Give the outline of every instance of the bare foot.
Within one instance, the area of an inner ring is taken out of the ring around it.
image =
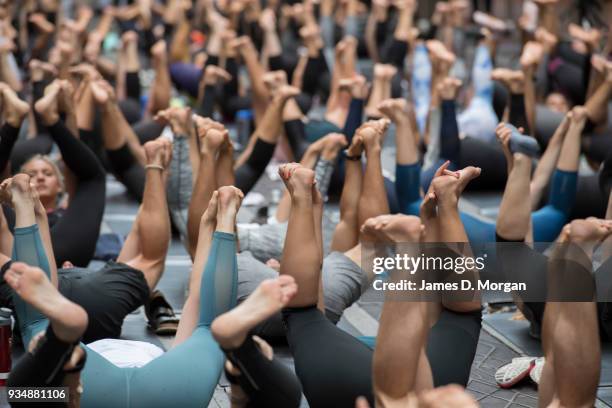
[[[336,46],[335,51],[335,57],[337,62],[342,65],[345,65],[349,63],[349,59],[354,57],[356,51],[357,41],[354,37],[350,36],[346,36],[340,40]]]
[[[456,59],[454,54],[447,49],[441,41],[437,40],[429,40],[425,43],[431,56],[432,64],[437,72],[443,76],[447,76],[450,70]]]
[[[321,154],[321,158],[327,160],[333,160],[337,155],[340,150],[348,144],[346,137],[342,134],[338,133],[330,133],[323,138],[323,149]]]
[[[528,41],[524,46],[520,59],[520,63],[523,69],[532,68],[538,65],[542,59],[544,51],[543,45],[538,42],[534,41]]]
[[[361,228],[362,232],[367,234],[379,241],[386,242],[420,242],[424,233],[424,227],[419,217],[399,214],[393,215],[382,215],[368,219]]]
[[[588,113],[586,108],[582,106],[576,106],[572,109],[571,113],[570,122],[575,125],[584,126],[588,117]]]
[[[264,32],[269,31],[276,31],[276,16],[274,10],[270,8],[266,8],[261,12],[258,23],[260,27]]]
[[[212,65],[208,65],[205,70],[203,78],[204,84],[209,85],[216,85],[220,83],[225,83],[231,80],[232,76],[225,70],[219,67]]]
[[[293,86],[287,85],[281,85],[278,89],[273,95],[273,102],[280,103],[285,103],[288,99],[300,95],[300,92],[299,88]]]
[[[45,274],[40,268],[32,267],[20,262],[12,263],[10,268],[6,273],[4,279],[19,296],[49,319],[55,334],[60,340],[70,343],[78,341],[87,327],[88,318],[87,314],[83,308],[63,297],[53,285]]]
[[[308,50],[311,56],[317,56],[318,52],[323,46],[323,41],[321,37],[319,27],[314,24],[310,24],[305,26],[300,29],[299,34]]]
[[[315,175],[313,169],[306,168],[297,163],[289,163],[279,167],[279,174],[291,195],[292,200],[298,200],[303,199],[312,201],[312,187],[315,182]]]
[[[20,127],[24,117],[29,113],[29,104],[21,100],[8,84],[0,83],[0,92],[2,97],[4,116],[7,123],[16,128]]]
[[[504,122],[500,122],[497,127],[495,131],[497,139],[501,146],[505,157],[507,162],[508,174],[512,169],[514,160],[512,152],[510,148],[510,143],[512,132],[512,130],[506,126]]]
[[[122,46],[123,50],[127,50],[129,46],[130,47],[136,46],[138,42],[138,35],[135,31],[129,30],[131,31],[127,31],[121,36]]]
[[[437,217],[437,199],[434,192],[430,189],[424,196],[419,209],[419,215],[423,223],[427,224]]]
[[[557,45],[558,39],[555,35],[551,33],[543,27],[539,27],[535,32],[535,40],[542,44],[546,53],[550,53],[555,47]]]
[[[457,94],[457,90],[462,86],[462,81],[456,78],[446,77],[438,84],[438,91],[441,97],[445,100],[455,100]]]
[[[200,222],[208,225],[212,228],[216,227],[216,222],[218,206],[218,201],[219,193],[218,191],[214,191],[206,209],[202,215]]]
[[[236,215],[240,207],[244,195],[241,190],[233,186],[223,186],[217,190],[218,194],[217,225],[217,230],[221,230],[225,232],[233,233],[236,220]]]
[[[91,81],[89,84],[95,102],[100,105],[104,105],[108,102],[110,97],[107,91],[104,86],[98,81]]]
[[[103,79],[101,75],[93,65],[88,63],[82,63],[77,65],[70,68],[69,71],[70,74],[83,78],[90,81],[99,80]]]
[[[360,135],[355,134],[352,139],[350,144],[346,151],[346,154],[350,157],[361,157],[362,154],[364,149],[363,141],[363,137]]]
[[[390,64],[383,64],[377,63],[374,67],[374,77],[378,79],[385,80],[389,80],[395,75],[397,71],[396,67]]]
[[[33,82],[37,81],[41,81],[50,76],[57,76],[57,71],[56,67],[52,64],[48,62],[41,61],[37,59],[32,59],[29,63],[30,75]]]
[[[166,43],[164,40],[158,40],[151,48],[151,54],[153,59],[155,63],[162,64],[164,64],[167,56]]]
[[[479,11],[475,11],[473,14],[473,19],[476,23],[493,31],[502,32],[507,31],[507,24],[502,20],[489,14]]]
[[[612,233],[612,220],[606,220],[593,217],[585,219],[574,220],[566,227],[565,231],[571,242],[582,243],[589,243],[594,245],[602,241]]]
[[[398,98],[394,99],[389,99],[381,102],[376,108],[385,116],[395,123],[403,125],[408,123],[410,119],[409,115],[410,115],[408,102],[402,98]]]
[[[55,29],[55,25],[48,21],[42,13],[34,13],[29,17],[28,21],[32,23],[41,33],[49,34],[53,33]]]
[[[236,307],[216,318],[213,322],[211,328],[213,336],[223,349],[236,349],[242,345],[251,329],[285,307],[297,292],[298,289],[293,277],[286,275],[282,275],[277,278],[263,281],[247,299]]]
[[[277,259],[271,258],[266,261],[265,265],[269,267],[277,272],[281,272],[280,271],[281,264],[280,263]]]
[[[149,169],[166,170],[168,163],[168,154],[167,149],[168,147],[166,141],[168,140],[166,139],[159,138],[145,143],[143,147],[145,152],[146,162],[147,164],[145,168]]]
[[[44,96],[37,101],[34,107],[36,111],[40,116],[44,124],[48,126],[54,124],[59,120],[58,105],[58,98],[61,87],[61,81],[56,80],[46,87]]]
[[[365,100],[368,95],[369,88],[367,80],[364,76],[360,75],[356,75],[356,76],[352,78],[351,94],[354,99],[358,99]]]
[[[571,37],[584,43],[590,51],[596,50],[598,48],[601,37],[601,33],[598,29],[593,29],[587,30],[576,24],[572,23],[568,27],[568,31]]]
[[[362,125],[357,129],[356,134],[360,135],[363,139],[364,145],[366,150],[366,154],[370,151],[375,153],[381,149],[383,140],[390,121],[387,119],[381,119],[377,120],[371,120]]]
[[[264,84],[268,87],[268,90],[272,93],[276,92],[281,86],[288,84],[286,72],[282,70],[274,71],[265,73],[263,77]]]
[[[251,40],[248,36],[243,35],[231,41],[228,45],[228,47],[232,48],[241,53],[243,53],[246,51],[250,50],[254,50],[254,46]]]
[[[219,130],[215,128],[210,128],[201,139],[201,152],[204,154],[210,154],[214,156],[219,150],[229,137],[228,130]]]
[[[501,82],[509,89],[511,93],[518,94],[524,93],[525,76],[523,72],[518,70],[514,71],[509,69],[503,68],[497,68],[492,71],[491,76],[492,80],[497,80]]]
[[[469,166],[461,170],[454,172],[446,172],[443,175],[435,177],[431,182],[431,186],[438,202],[438,206],[449,204],[455,207],[463,191],[469,182],[480,175],[481,169],[477,167]]]

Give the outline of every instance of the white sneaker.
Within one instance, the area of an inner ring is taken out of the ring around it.
[[[534,383],[539,385],[543,368],[545,363],[545,357],[540,357],[535,360],[535,361],[533,369],[530,371],[529,375],[531,379]]]
[[[512,359],[512,362],[501,367],[495,372],[495,379],[499,387],[506,389],[512,387],[524,379],[529,375],[535,364],[536,358],[534,357],[519,357]]]

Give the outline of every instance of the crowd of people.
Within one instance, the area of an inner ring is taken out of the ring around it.
[[[378,278],[368,261],[374,244],[397,250],[435,244],[455,258],[471,256],[470,245],[501,244],[488,266],[535,281],[547,275],[549,291],[566,296],[536,299],[515,293],[514,301],[542,346],[544,359],[517,359],[497,373],[498,385],[508,388],[529,375],[538,383],[540,407],[594,407],[601,369],[601,343],[612,341],[612,318],[606,300],[612,225],[612,128],[609,116],[612,87],[612,3],[608,0],[441,1],[391,0],[137,0],[117,1],[0,0],[0,204],[0,306],[13,310],[15,343],[26,349],[9,374],[8,387],[69,387],[69,402],[44,406],[83,407],[207,407],[223,372],[231,384],[231,407],[299,407],[304,396],[310,407],[471,407],[479,405],[466,390],[482,326],[483,300],[476,291],[470,299],[385,297],[376,338],[358,338],[336,326],[343,314]],[[285,190],[267,223],[246,226],[236,221],[243,200],[276,162]],[[187,295],[179,318],[158,288],[173,235],[179,237],[192,262]],[[120,182],[139,209],[128,236],[113,245],[101,233],[109,175]],[[152,332],[175,335],[170,349],[120,339],[125,317],[143,305]],[[486,217],[459,202],[465,191],[501,194],[496,218]],[[323,212],[339,210],[339,220],[330,236],[323,232]],[[276,357],[271,344],[288,344],[295,370]],[[580,281],[579,295],[567,296],[565,280]],[[102,268],[91,267],[102,246],[108,250]],[[383,150],[395,153],[395,166],[390,166]],[[402,278],[389,272],[388,282]]]

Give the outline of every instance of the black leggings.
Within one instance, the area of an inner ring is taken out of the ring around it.
[[[147,142],[158,138],[161,134],[165,126],[151,119],[143,119],[132,126],[133,131],[137,136],[141,144],[143,145]]]
[[[283,317],[288,342],[294,358],[296,371],[304,389],[304,393],[311,407],[353,407],[357,396],[366,396],[372,405],[373,398],[372,383],[372,350],[354,337],[332,324],[316,307],[283,310]],[[444,309],[429,333],[426,351],[431,368],[435,387],[455,383],[467,386],[472,363],[476,352],[481,326],[481,312],[455,313]]]
[[[283,318],[288,342],[295,361],[295,369],[303,388],[304,394],[310,406],[314,408],[325,407],[354,407],[356,397],[365,396],[373,407],[374,402],[372,384],[372,350],[354,337],[332,324],[316,306],[297,309],[287,309],[283,311]]]
[[[303,122],[299,119],[293,119],[295,120],[285,121],[284,123],[284,127],[288,142],[295,160],[297,162],[301,161],[304,154],[308,148],[309,144],[306,137],[305,127]]]
[[[318,57],[309,57],[303,75],[303,84],[302,88],[303,92],[311,96],[314,96],[318,90],[322,90],[326,93],[329,93],[330,72],[326,61],[321,50],[317,56]]]
[[[220,86],[205,85],[205,97],[202,105],[197,108],[197,113],[205,117],[211,117],[214,109],[214,103],[218,104],[224,116],[229,119],[233,119],[239,110],[251,109],[252,99],[248,96],[240,96],[238,89],[238,77],[239,79],[238,65],[235,58],[227,58],[225,64],[225,69],[231,76],[231,80]],[[209,56],[206,62],[206,66],[211,65],[219,65],[219,58],[216,56]]]
[[[242,190],[245,195],[253,188],[265,170],[273,155],[277,144],[272,144],[264,141],[258,138],[255,143],[252,152],[246,162],[235,170],[235,181],[236,187]]]
[[[609,194],[605,194],[605,189],[600,188],[600,180],[602,172],[600,174],[588,175],[579,175],[578,179],[575,202],[568,220],[577,219],[581,219],[593,216],[593,217],[604,218],[605,216],[608,199]]]
[[[117,178],[126,188],[129,194],[141,203],[144,194],[145,176],[145,168],[135,159],[126,142],[120,149],[112,150],[106,150],[106,155],[112,172]]]
[[[609,153],[612,153],[612,132],[608,131],[601,134],[588,134],[582,135],[581,144],[582,151],[588,158],[598,162],[602,162],[605,160]]]
[[[69,261],[76,266],[86,267],[93,257],[99,233],[105,205],[105,173],[94,153],[68,130],[62,122],[58,121],[54,125],[47,127],[48,131],[60,150],[63,161],[77,179],[77,184],[75,192],[70,198],[69,206],[50,228],[52,243],[57,265],[62,265],[64,261]],[[12,230],[14,226],[14,214],[11,209],[3,207]]]
[[[506,160],[500,145],[488,143],[476,138],[466,137],[460,140],[456,117],[455,101],[443,101],[441,111],[440,142],[440,154],[442,159],[449,160],[459,168],[470,166],[480,167],[482,171],[480,176],[470,182],[467,187],[467,191],[496,190],[503,190],[506,182],[507,175]]]
[[[141,94],[141,87],[138,72],[125,72],[125,81],[126,97],[135,101],[140,102]]]
[[[69,361],[75,346],[79,343],[70,344],[63,342],[57,338],[50,324],[45,333],[44,337],[40,339],[35,349],[31,352],[27,352],[17,363],[11,370],[7,383],[7,387],[62,387],[66,373],[62,367]],[[40,404],[27,403],[11,403],[11,407],[34,407]],[[53,408],[68,407],[67,403],[45,403],[44,406]],[[85,357],[77,366],[77,372],[84,364]]]
[[[19,133],[19,128],[16,128],[7,123],[5,123],[0,130],[0,175],[5,170],[8,164],[11,154],[13,148],[17,140]]]
[[[225,355],[240,372],[238,377],[229,376],[231,382],[239,384],[249,398],[249,407],[271,407],[296,408],[300,406],[302,390],[300,383],[293,371],[274,357],[270,360],[264,356],[250,334],[241,346],[234,350],[224,350]]]

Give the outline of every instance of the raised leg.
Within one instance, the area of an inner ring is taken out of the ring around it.
[[[212,316],[210,310],[203,312],[203,304],[215,304],[215,292],[223,285],[223,293],[227,292],[225,284],[234,285],[233,281],[228,281],[226,276],[218,282],[211,281],[209,266],[217,268],[216,254],[212,253],[214,240],[217,235],[224,237],[235,234],[235,220],[243,195],[241,191],[232,186],[224,186],[213,194],[207,209],[201,218],[200,229],[201,236],[198,242],[190,283],[189,295],[186,301],[173,347],[177,346],[189,338],[197,326],[210,319],[209,325],[217,315]],[[222,312],[227,311],[227,302],[234,303],[236,299],[235,290],[233,290],[233,299],[222,298],[218,300],[224,304],[219,304],[213,308],[212,315],[218,310]],[[227,273],[236,273],[236,265],[234,261],[234,265],[221,265]],[[226,271],[230,267],[232,271]]]
[[[144,147],[147,156],[146,177],[143,200],[136,219],[117,260],[125,263],[143,272],[150,290],[153,291],[159,280],[165,267],[165,260],[170,238],[170,225],[165,187],[167,178],[167,170],[171,157],[171,143],[164,138],[146,143]]]
[[[531,215],[531,203],[528,199],[530,192],[531,160],[523,154],[516,153],[513,158],[513,163],[512,170],[509,174],[500,207],[497,221],[496,230],[497,234],[507,240],[524,240],[528,233]]]
[[[335,228],[331,244],[331,251],[345,252],[357,245],[359,241],[359,201],[362,194],[362,163],[361,159],[363,148],[363,141],[362,136],[356,135],[353,139],[347,151],[348,158],[345,161],[345,178],[340,200],[340,221]]]
[[[300,289],[297,295],[289,303],[289,307],[305,307],[317,304],[318,300],[320,275],[321,271],[320,254],[320,248],[317,242],[314,223],[313,196],[314,172],[295,163],[282,166],[278,171],[284,181],[291,195],[292,202],[280,271],[281,275],[290,275],[294,278]]]
[[[363,185],[361,195],[359,201],[359,212],[358,219],[360,226],[367,219],[382,214],[389,214],[389,206],[386,197],[386,193],[382,171],[381,159],[382,139],[389,123],[386,119],[375,121],[370,121],[363,125],[357,130],[356,135],[362,136],[367,160],[363,178]]]

